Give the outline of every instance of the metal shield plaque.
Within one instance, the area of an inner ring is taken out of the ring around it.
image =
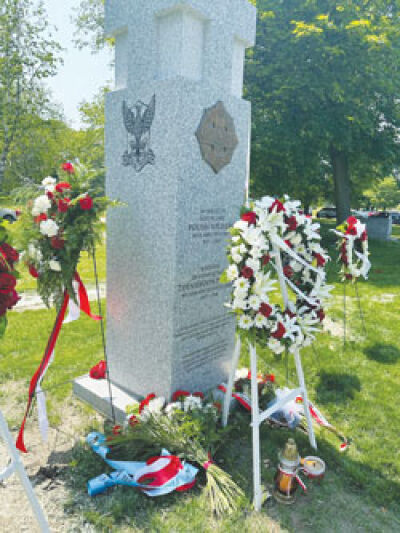
[[[216,174],[223,168],[231,162],[233,155],[238,143],[235,126],[233,119],[224,106],[223,102],[219,101],[213,106],[205,110],[196,134],[200,147],[203,158],[211,167]]]

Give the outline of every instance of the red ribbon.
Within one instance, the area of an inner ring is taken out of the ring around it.
[[[146,486],[146,490],[149,488],[157,488],[162,486],[178,475],[179,471],[183,469],[183,466],[179,458],[175,456],[162,456],[160,457],[154,457],[150,459],[145,464],[150,465],[157,461],[161,459],[169,459],[169,463],[163,468],[158,471],[154,472],[150,472],[141,476],[138,480],[138,483],[142,483],[146,480],[153,480]]]
[[[251,407],[248,402],[243,399],[239,394],[233,393],[232,392],[232,397],[238,401],[246,410],[251,411]],[[225,393],[228,391],[224,385],[220,385],[219,384],[218,389]]]
[[[44,355],[40,364],[32,378],[30,383],[28,401],[23,421],[17,438],[16,447],[22,452],[27,453],[24,441],[24,433],[25,425],[35,393],[37,385],[40,379],[48,365],[60,332],[67,308],[69,300],[69,296],[66,291],[64,294],[64,300],[61,308],[57,315],[54,327],[49,339]]]
[[[48,366],[56,344],[64,320],[70,297],[67,291],[65,291],[63,303],[60,310],[57,315],[56,320],[43,357],[41,362],[30,382],[28,400],[23,421],[21,425],[16,444],[17,448],[24,453],[28,453],[24,441],[24,433],[26,421],[29,414],[30,410],[37,386]],[[79,283],[79,299],[81,311],[85,313],[91,318],[95,320],[101,320],[102,317],[92,314],[86,289],[77,272],[75,272],[74,279]]]
[[[102,319],[102,317],[97,315],[92,314],[89,300],[86,288],[83,283],[77,271],[74,276],[75,281],[79,284],[78,292],[81,311],[88,315],[91,319],[98,321]]]

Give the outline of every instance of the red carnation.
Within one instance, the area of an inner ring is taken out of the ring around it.
[[[250,279],[253,275],[254,274],[253,269],[247,266],[245,266],[241,271],[241,276],[242,276],[247,279]]]
[[[285,211],[284,204],[277,199],[276,199],[269,209],[269,212],[271,212],[275,210],[277,214],[278,213],[284,211]]]
[[[29,265],[29,271],[30,275],[36,279],[39,277],[39,274],[35,267],[33,265]]]
[[[325,265],[326,261],[322,255],[318,253],[315,253],[314,256],[315,257],[317,261],[317,265],[320,267],[323,267]]]
[[[288,278],[291,278],[293,276],[294,272],[293,268],[291,266],[287,265],[283,268],[284,275]]]
[[[47,190],[46,194],[49,199],[52,200],[54,199],[54,194],[52,192],[48,191]]]
[[[100,380],[101,379],[105,379],[106,375],[107,365],[106,367],[106,362],[103,360],[96,365],[90,369],[90,373],[89,374],[92,379]]]
[[[353,226],[356,225],[358,221],[356,217],[350,216],[347,220],[347,222],[349,226]]]
[[[140,403],[139,408],[139,413],[141,414],[146,406],[150,403],[150,401],[157,397],[156,396],[154,393],[151,393]]]
[[[256,225],[257,218],[256,217],[256,213],[250,211],[241,215],[241,220],[248,222],[249,225]]]
[[[64,248],[65,244],[65,240],[55,236],[56,237],[52,237],[50,241],[53,249],[60,250]]]
[[[270,262],[271,258],[272,257],[268,254],[262,257],[262,262],[263,266],[265,266]]]
[[[0,273],[0,294],[7,294],[11,292],[12,292],[16,285],[16,278],[11,274],[5,272],[1,272],[3,273]]]
[[[295,231],[297,228],[297,220],[295,216],[290,216],[292,217],[287,218],[286,222],[289,231]]]
[[[73,174],[75,171],[74,166],[69,162],[67,162],[62,165],[62,170],[70,174]]]
[[[264,317],[268,318],[271,314],[273,309],[272,308],[269,304],[265,303],[262,303],[260,306],[259,311]]]
[[[280,321],[277,326],[277,327],[276,331],[272,333],[272,337],[273,337],[278,340],[282,339],[282,338],[286,332],[286,330],[284,326]]]
[[[205,395],[201,392],[200,391],[193,393],[194,398],[195,397],[198,397],[202,399],[202,401],[205,397]]]
[[[40,224],[40,222],[45,221],[48,219],[47,215],[43,213],[34,218],[35,223]]]
[[[187,391],[183,390],[176,390],[172,396],[172,402],[175,402],[185,397],[191,396],[189,395],[191,394]]]
[[[274,374],[265,374],[262,378],[262,383],[264,383],[264,384],[268,382],[274,383],[275,382],[275,378]]]
[[[348,235],[352,235],[353,236],[357,235],[357,230],[355,226],[349,226],[346,231],[347,236]]]
[[[6,243],[3,243],[0,247],[0,252],[6,260],[11,266],[16,262],[19,260],[19,254],[13,247]]]
[[[65,198],[63,199],[59,199],[58,202],[58,211],[62,213],[68,212],[70,200],[69,198]]]
[[[91,210],[93,206],[93,199],[89,196],[85,196],[85,197],[80,199],[80,205],[82,210]]]
[[[133,415],[129,417],[129,426],[133,427],[139,424],[139,419],[134,415]]]
[[[71,185],[67,182],[60,182],[60,183],[56,185],[55,190],[60,193],[64,193],[62,192],[67,189],[71,189]]]
[[[122,427],[119,425],[115,425],[112,430],[113,435],[117,436],[120,435],[122,431]]]

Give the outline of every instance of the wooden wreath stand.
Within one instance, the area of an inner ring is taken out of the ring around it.
[[[249,347],[251,366],[251,409],[252,419],[253,473],[254,507],[256,511],[260,511],[262,503],[261,469],[260,450],[260,425],[274,413],[284,406],[287,403],[293,401],[298,395],[302,397],[307,424],[309,440],[312,447],[316,450],[317,446],[309,406],[308,396],[302,366],[300,354],[299,350],[295,350],[294,355],[299,385],[299,387],[280,399],[275,405],[260,413],[258,393],[257,370],[257,355],[255,345],[249,341]],[[223,425],[226,426],[228,422],[229,410],[233,390],[235,375],[239,363],[241,347],[241,339],[238,334],[227,388],[224,400],[223,417]],[[276,266],[284,303],[286,309],[289,302],[288,293],[283,272],[280,250],[274,245],[274,254],[276,261]]]
[[[10,454],[11,460],[8,466],[4,470],[0,471],[0,483],[8,478],[15,472],[19,477],[42,533],[51,533],[45,516],[38,500],[33,490],[33,488],[28,476],[22,463],[18,452],[15,446],[14,441],[9,431],[8,426],[0,409],[0,437],[5,442],[6,448]]]

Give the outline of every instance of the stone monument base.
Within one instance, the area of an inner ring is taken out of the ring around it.
[[[108,383],[106,379],[98,380],[92,379],[89,375],[85,375],[74,380],[73,389],[74,395],[80,400],[86,403],[108,419],[112,419],[112,410]],[[126,407],[138,403],[137,399],[128,394],[116,385],[111,384],[111,391],[116,421],[121,424],[126,420]]]

